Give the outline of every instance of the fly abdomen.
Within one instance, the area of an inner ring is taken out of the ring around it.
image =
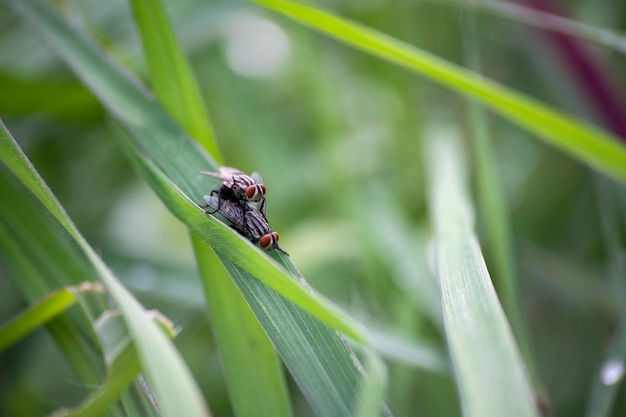
[[[263,236],[271,232],[271,229],[265,217],[255,210],[248,210],[245,214],[245,226],[248,230],[253,240],[256,241],[260,240]]]

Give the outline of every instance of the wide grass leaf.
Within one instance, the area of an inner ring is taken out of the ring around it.
[[[461,157],[460,145],[453,132],[443,132],[433,134],[428,152],[431,214],[435,230],[435,265],[441,288],[444,325],[465,417],[537,416],[534,399],[523,361],[493,286],[473,230],[474,214],[466,193],[464,161]]]

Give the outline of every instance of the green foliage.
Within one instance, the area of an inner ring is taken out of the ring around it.
[[[567,5],[579,20],[559,19],[503,2],[334,2],[332,12],[320,6],[282,0],[243,2],[142,0],[57,4],[43,0],[6,0],[0,19],[0,258],[0,415],[116,416],[199,415],[343,416],[354,415],[537,416],[541,405],[553,416],[618,416],[625,400],[621,385],[626,348],[624,258],[626,150],[620,140],[595,123],[604,116],[591,84],[622,92],[623,57],[581,53],[588,66],[603,69],[595,84],[577,77],[556,43],[548,53],[538,28],[564,33],[602,48],[624,50],[618,36],[626,11],[617,1]],[[290,256],[265,252],[199,206],[219,181],[198,173],[223,164],[262,173],[267,190],[267,217]],[[103,286],[107,294],[76,290]],[[623,109],[615,108],[613,118],[626,120]]]

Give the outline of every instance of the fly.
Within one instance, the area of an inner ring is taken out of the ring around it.
[[[231,222],[234,229],[254,243],[258,243],[260,247],[267,251],[278,250],[283,253],[288,255],[278,244],[279,237],[278,233],[272,230],[264,215],[249,203],[245,202],[245,209],[242,204],[228,200],[221,200],[211,195],[205,195],[203,198],[207,205],[215,210],[213,213],[217,212]],[[212,214],[207,211],[206,213]]]
[[[204,171],[200,171],[200,173],[219,179],[223,182],[217,188],[211,191],[210,196],[217,195],[218,201],[217,207],[213,207],[214,211],[209,214],[213,214],[221,210],[222,201],[229,201],[238,203],[243,207],[244,214],[248,207],[247,202],[256,202],[256,208],[265,216],[265,196],[266,188],[262,182],[262,178],[256,172],[250,176],[234,168],[226,167],[220,167],[218,173]]]

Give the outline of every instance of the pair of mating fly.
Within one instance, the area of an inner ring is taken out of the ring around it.
[[[204,211],[208,214],[218,213],[231,222],[234,229],[254,243],[258,243],[261,248],[270,251],[275,249],[287,254],[278,244],[279,234],[272,230],[265,216],[265,188],[259,175],[255,173],[250,176],[233,168],[221,167],[218,173],[212,172],[200,171],[201,173],[221,180],[222,182],[218,188],[212,190],[210,194],[203,197],[206,204],[205,208],[211,207],[212,211]]]

